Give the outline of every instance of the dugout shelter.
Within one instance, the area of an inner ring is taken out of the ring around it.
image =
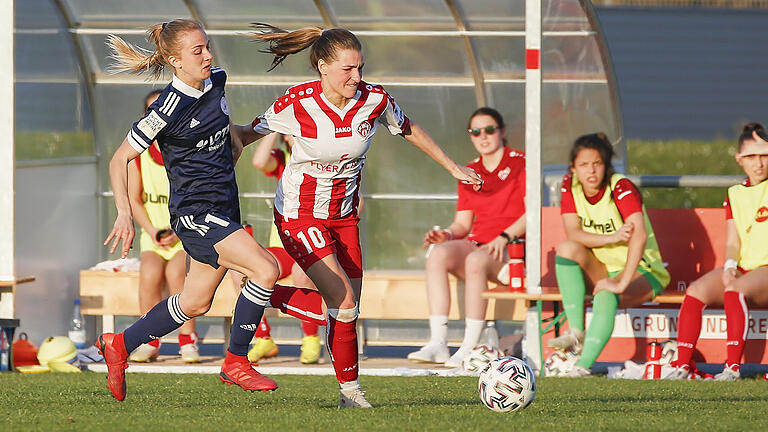
[[[7,59],[1,91],[0,128],[5,138],[0,146],[0,197],[0,280],[33,273],[38,280],[1,295],[0,318],[18,317],[33,341],[65,332],[78,286],[78,271],[109,258],[102,243],[115,218],[107,172],[109,158],[141,111],[143,96],[167,84],[170,74],[153,83],[142,77],[109,74],[105,36],[113,33],[148,49],[143,32],[151,24],[180,17],[198,19],[208,31],[216,64],[228,72],[227,97],[234,122],[248,123],[292,84],[316,78],[305,55],[290,56],[275,72],[267,73],[271,58],[243,35],[251,22],[259,21],[290,29],[313,25],[346,27],[357,34],[365,47],[365,81],[384,85],[413,120],[425,128],[455,160],[468,162],[476,156],[465,131],[468,115],[480,105],[494,106],[505,116],[510,146],[527,151],[536,161],[529,175],[529,191],[542,191],[541,172],[564,172],[569,145],[577,135],[604,130],[615,143],[619,167],[623,166],[625,150],[616,82],[601,27],[588,0],[366,0],[301,0],[265,1],[237,0],[4,0],[5,9],[14,11],[0,19],[0,48]],[[383,132],[376,135],[368,160],[363,191],[367,201],[361,225],[366,269],[424,269],[424,255],[419,238],[434,223],[449,223],[454,212],[456,184],[443,170],[406,141]],[[274,183],[247,164],[253,149],[247,149],[237,169],[243,218],[254,225],[257,240],[264,242],[268,236]],[[528,207],[536,213],[542,197]]]

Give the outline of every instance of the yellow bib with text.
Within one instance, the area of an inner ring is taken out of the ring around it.
[[[737,229],[740,242],[739,259],[739,266],[747,271],[761,266],[768,265],[768,248],[765,244],[768,240],[768,180],[754,186],[734,185],[728,189],[728,195],[734,222]]]
[[[622,175],[617,173],[611,177],[610,185],[596,204],[589,203],[576,176],[572,176],[571,190],[582,230],[589,233],[601,235],[608,235],[616,232],[625,224],[613,197],[613,191],[619,180],[626,178]],[[647,237],[644,253],[639,266],[654,276],[663,288],[670,282],[670,275],[664,266],[652,226],[643,205],[643,215]],[[626,264],[628,249],[626,241],[620,243],[591,249],[597,259],[605,264],[609,273],[623,270]]]

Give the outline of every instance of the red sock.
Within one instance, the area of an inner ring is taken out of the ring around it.
[[[241,356],[233,354],[228,350],[224,360],[224,363],[249,363],[247,356]]]
[[[726,313],[727,327],[727,358],[726,363],[729,365],[740,365],[744,347],[746,332],[746,324],[748,317],[748,310],[743,293],[733,291],[727,291],[724,295],[724,308]]]
[[[150,341],[147,344],[154,347],[155,348],[159,348],[160,344],[160,339],[154,339]]]
[[[262,316],[260,324],[255,332],[254,337],[259,338],[271,338],[271,328],[268,323],[266,318]]]
[[[113,344],[118,351],[122,354],[124,358],[128,358],[129,354],[127,351],[124,340],[124,334],[122,331],[121,333],[117,333],[113,339]]]
[[[178,338],[179,342],[179,346],[183,346],[189,344],[196,343],[198,339],[196,332],[192,332],[194,333],[186,334],[182,334],[180,333]]]
[[[311,322],[305,321],[301,321],[301,326],[305,336],[317,336],[318,332],[318,324]]]
[[[319,325],[326,325],[326,321],[322,308],[322,297],[318,291],[310,289],[287,286],[276,284],[270,300],[272,307],[276,308],[287,314],[305,321],[309,321]]]
[[[357,319],[352,322],[340,322],[329,316],[328,317],[329,326],[327,330],[328,332],[327,345],[337,378],[340,383],[350,382],[358,379],[358,358],[356,324]]]
[[[679,312],[678,321],[678,334],[677,338],[678,348],[677,366],[690,365],[693,353],[699,336],[701,331],[702,319],[702,313],[706,305],[696,298],[686,294]]]

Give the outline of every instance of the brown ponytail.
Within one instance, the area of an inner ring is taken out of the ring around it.
[[[179,41],[182,34],[186,32],[195,30],[204,31],[203,26],[197,21],[186,19],[178,19],[165,23],[155,24],[148,29],[146,39],[156,47],[153,52],[128,43],[118,36],[111,34],[107,36],[107,44],[111,52],[110,57],[112,64],[107,68],[110,73],[127,72],[133,74],[148,73],[153,80],[159,78],[165,65],[168,65],[168,57],[172,55],[178,55],[180,51]]]
[[[318,61],[322,59],[329,63],[337,58],[338,50],[349,49],[362,52],[362,45],[355,35],[348,30],[340,28],[323,29],[319,27],[308,27],[290,32],[266,23],[253,23],[254,32],[249,33],[248,36],[259,41],[269,43],[268,48],[261,51],[275,56],[268,71],[272,71],[289,55],[300,52],[311,46],[310,57],[310,62],[314,70],[318,71]]]

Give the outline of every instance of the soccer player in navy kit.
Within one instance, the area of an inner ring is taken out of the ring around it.
[[[190,260],[183,291],[162,301],[122,333],[101,335],[96,344],[104,356],[108,367],[108,387],[117,400],[124,400],[126,392],[125,373],[127,354],[141,344],[160,337],[174,330],[190,319],[203,314],[209,309],[216,289],[228,269],[236,270],[248,277],[235,306],[230,344],[220,375],[221,381],[253,391],[276,390],[277,383],[255,371],[246,357],[248,346],[273,291],[279,273],[274,258],[242,228],[234,164],[243,146],[231,138],[229,113],[224,90],[226,75],[222,69],[213,68],[208,38],[200,23],[185,19],[155,25],[148,30],[148,40],[158,48],[149,55],[111,35],[108,42],[113,52],[114,70],[134,73],[151,72],[156,79],[166,64],[174,70],[173,79],[139,121],[135,123],[111,160],[109,170],[118,214],[113,228],[104,244],[111,243],[110,253],[122,242],[121,254],[124,258],[130,249],[134,234],[131,209],[127,191],[127,164],[150,146],[154,139],[158,142],[166,167],[171,189],[169,204],[172,228],[181,240]],[[314,292],[316,308],[321,313],[319,295]]]

